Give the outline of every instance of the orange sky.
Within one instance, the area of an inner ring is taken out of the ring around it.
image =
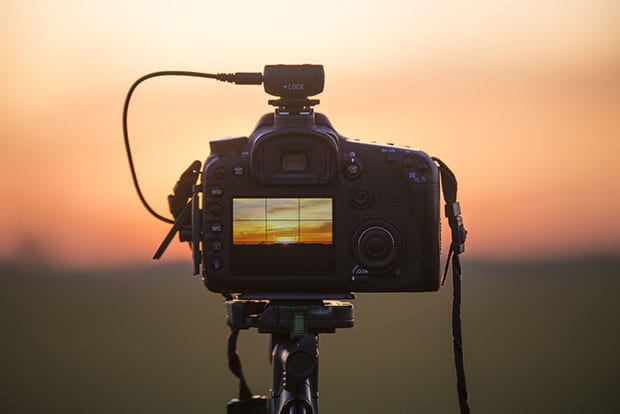
[[[478,257],[534,257],[620,251],[620,234],[617,155],[620,149],[620,4],[616,1],[460,1],[435,6],[430,2],[402,1],[317,1],[298,5],[275,2],[138,2],[20,1],[4,0],[0,5],[0,178],[1,259],[54,260],[74,267],[148,261],[169,227],[148,215],[134,194],[122,144],[121,112],[126,90],[137,77],[155,70],[174,69],[213,72],[258,71],[267,63],[323,63],[326,70],[326,85],[318,110],[328,115],[338,132],[348,137],[410,145],[444,159],[458,175],[465,222],[470,231],[468,254]],[[167,78],[144,83],[133,97],[129,123],[137,167],[146,195],[159,212],[167,212],[166,197],[180,173],[192,160],[206,158],[210,138],[249,134],[261,114],[270,111],[261,87],[236,87],[205,80]],[[164,258],[190,259],[189,249],[175,242]]]
[[[281,198],[235,198],[233,202],[233,244],[269,244],[286,242],[291,243],[311,243],[332,244],[333,215],[332,199],[326,198],[285,199]]]

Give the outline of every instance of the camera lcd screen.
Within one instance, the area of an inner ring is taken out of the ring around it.
[[[233,237],[232,244],[232,273],[242,275],[256,274],[261,275],[290,275],[329,274],[333,265],[333,200],[329,198],[234,198],[232,220]]]

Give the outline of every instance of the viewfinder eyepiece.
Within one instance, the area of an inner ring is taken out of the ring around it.
[[[306,172],[308,165],[308,161],[306,153],[296,153],[284,153],[282,156],[282,170],[287,173],[291,173]]]

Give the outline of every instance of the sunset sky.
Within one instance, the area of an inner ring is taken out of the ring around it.
[[[140,204],[132,185],[122,142],[121,111],[127,89],[140,75],[159,70],[191,70],[209,72],[261,71],[266,63],[316,63],[325,65],[326,83],[317,110],[327,115],[338,132],[350,138],[412,146],[444,160],[459,178],[459,196],[469,234],[467,253],[470,257],[520,258],[620,254],[620,168],[616,165],[620,150],[620,2],[614,0],[488,1],[422,2],[413,0],[372,2],[323,0],[300,3],[237,1],[107,1],[103,2],[3,0],[0,4],[0,204],[0,260],[50,261],[71,267],[148,262],[170,226],[151,217]],[[149,201],[159,213],[168,214],[166,198],[180,174],[195,158],[204,161],[209,152],[209,139],[249,134],[262,114],[271,111],[261,86],[233,86],[204,79],[164,78],[147,81],[135,92],[129,115],[129,131],[140,182]],[[189,248],[174,241],[163,260],[191,260]]]
[[[332,223],[333,222],[332,199],[326,198],[269,198],[235,198],[233,202],[233,244],[272,244],[309,243],[332,244]]]

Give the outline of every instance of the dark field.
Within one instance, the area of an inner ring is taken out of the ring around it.
[[[225,403],[236,394],[238,384],[228,370],[225,355],[225,339],[227,335],[222,298],[203,289],[200,279],[191,277],[190,263],[93,272],[27,271],[8,266],[0,267],[0,413],[225,413]],[[568,263],[497,264],[464,260],[463,305],[465,360],[472,413],[620,413],[620,260],[585,260]],[[320,388],[322,413],[458,413],[450,339],[450,285],[437,294],[362,294],[354,301],[356,327],[321,336]],[[245,330],[240,334],[239,349],[253,393],[266,393],[269,387],[268,336]]]

